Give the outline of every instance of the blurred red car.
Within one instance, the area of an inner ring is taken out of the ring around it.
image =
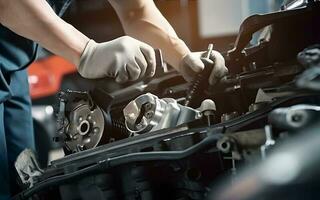
[[[66,75],[77,73],[76,68],[73,64],[58,56],[52,55],[45,58],[38,60],[29,66],[28,70],[29,78],[29,83],[31,98],[34,100],[54,95],[60,90],[63,79]]]

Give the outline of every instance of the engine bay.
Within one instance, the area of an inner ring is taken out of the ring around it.
[[[138,82],[126,88],[110,93],[104,87],[103,81],[97,81],[95,89],[88,91],[65,91],[59,93],[59,108],[57,112],[57,134],[54,140],[62,145],[66,157],[52,161],[50,165],[43,169],[37,164],[36,158],[28,149],[20,155],[16,163],[16,168],[24,190],[13,199],[141,199],[145,200],[158,199],[301,199],[301,191],[311,188],[304,197],[313,198],[319,196],[316,183],[320,180],[317,167],[320,158],[315,158],[320,151],[319,138],[316,133],[320,130],[319,120],[320,112],[320,13],[320,1],[303,1],[299,3],[289,4],[280,11],[262,15],[254,15],[248,18],[242,23],[234,48],[223,54],[230,74],[212,86],[208,85],[206,69],[197,76],[193,82],[188,83],[175,71],[162,68],[161,54],[158,54],[158,72],[155,78]],[[257,44],[249,45],[252,35],[262,29],[262,36]],[[293,176],[292,171],[298,162],[303,163]],[[292,152],[291,157],[282,152]]]

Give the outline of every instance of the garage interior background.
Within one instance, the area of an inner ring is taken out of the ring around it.
[[[226,50],[234,40],[241,22],[248,16],[255,13],[263,13],[279,9],[281,0],[230,0],[226,1],[222,0],[155,0],[155,2],[162,13],[175,29],[177,33],[187,44],[193,50],[201,50],[206,49],[208,42],[213,42],[217,50]],[[106,41],[123,35],[122,27],[111,5],[105,0],[76,0],[65,15],[64,19],[72,24],[81,31],[98,41]]]

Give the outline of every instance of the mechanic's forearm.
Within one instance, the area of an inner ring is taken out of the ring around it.
[[[164,59],[171,65],[178,70],[179,64],[183,57],[190,51],[183,41],[179,39],[173,28],[171,26],[156,7],[153,1],[149,0],[134,0],[129,3],[123,0],[114,0],[110,1],[115,8],[119,16],[125,31],[129,35],[147,43],[148,43],[155,48],[159,48],[163,50]]]
[[[37,42],[52,52],[65,58],[75,64],[78,65],[82,53],[89,39],[84,35],[69,24],[65,22],[57,16],[48,3],[44,0],[36,0],[38,1],[30,0],[0,0],[0,23],[2,24],[14,32],[22,36]]]

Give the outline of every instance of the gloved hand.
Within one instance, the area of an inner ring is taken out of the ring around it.
[[[188,81],[192,81],[196,74],[201,72],[204,68],[205,67],[202,61],[201,62],[201,57],[204,57],[206,53],[205,51],[201,52],[192,52],[188,54],[184,57],[180,63],[179,70],[180,68],[180,72],[184,78]],[[220,53],[216,51],[212,51],[212,52],[209,59],[213,61],[214,64],[213,69],[210,75],[209,79],[209,83],[210,85],[214,85],[217,81],[227,75],[228,71],[227,67],[225,65],[225,61],[223,57]]]
[[[108,77],[115,78],[116,82],[122,83],[128,81],[133,81],[138,79],[144,76],[152,77],[155,73],[156,63],[155,53],[153,48],[147,44],[139,41],[131,37],[127,36],[124,36],[108,42],[102,43],[97,43],[91,39],[86,46],[84,51],[81,56],[80,61],[78,68],[79,73],[84,77],[92,79]]]

